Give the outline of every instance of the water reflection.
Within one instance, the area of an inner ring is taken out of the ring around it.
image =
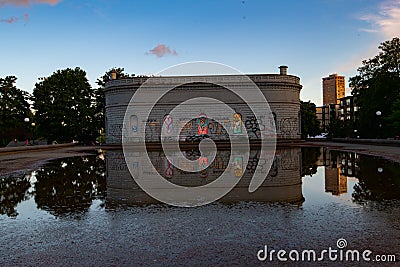
[[[84,156],[86,157],[68,158],[54,161],[50,164],[38,170],[34,173],[36,180],[34,184],[34,197],[38,208],[47,211],[56,216],[60,216],[72,213],[82,213],[87,211],[91,205],[94,199],[104,199],[106,187],[105,178],[105,165],[102,157],[96,156]]]
[[[400,199],[400,164],[380,158],[348,152],[336,151],[330,151],[321,147],[319,157],[317,163],[320,166],[324,166],[325,178],[325,192],[329,192],[333,195],[340,195],[348,192],[347,183],[348,178],[355,178],[359,181],[355,185],[352,191],[352,200],[358,203],[363,203],[370,200],[376,201],[391,200],[396,200]]]
[[[233,165],[229,166],[230,151],[218,150],[217,154],[210,166],[203,171],[197,172],[185,172],[178,169],[168,161],[162,151],[152,151],[148,152],[150,158],[155,169],[145,165],[143,158],[145,152],[134,152],[128,155],[129,161],[133,166],[134,171],[133,175],[140,177],[143,172],[154,177],[159,174],[172,183],[183,186],[199,186],[213,182],[224,172],[226,172],[233,177],[239,175],[243,175],[239,182],[232,191],[219,200],[225,203],[241,201],[280,201],[301,203],[304,199],[302,193],[302,184],[300,171],[301,161],[301,148],[278,148],[270,171],[265,165],[267,163],[260,160],[260,151],[256,150],[251,150],[249,154],[249,162],[247,166],[241,166],[240,155],[235,155]],[[143,192],[131,177],[127,168],[122,151],[108,151],[106,155],[107,171],[107,204],[114,204],[137,205],[143,204],[158,203],[153,199]],[[262,185],[253,193],[248,193],[248,187],[257,165],[260,167],[261,171],[266,178]],[[198,151],[184,151],[186,157],[190,159],[199,159],[193,164],[201,163]],[[188,170],[191,166],[186,166]]]
[[[22,175],[6,178],[0,178],[0,215],[6,215],[10,217],[15,217],[19,214],[16,210],[16,206],[23,201],[29,199],[30,192],[29,191],[31,185],[29,181],[29,175]]]
[[[242,178],[235,188],[219,201],[225,203],[245,201],[292,202],[300,205],[304,202],[302,177],[309,179],[324,179],[324,188],[316,197],[328,194],[335,197],[347,192],[351,194],[353,202],[361,204],[372,201],[378,202],[400,199],[400,165],[386,160],[348,152],[333,151],[322,148],[289,148],[279,147],[276,152],[271,170],[264,169],[258,150],[250,151],[248,166],[242,166],[240,160],[236,160],[233,167],[228,165],[230,155],[229,151],[218,151],[216,158],[205,171],[190,173],[181,171],[168,162],[161,151],[150,151],[149,154],[157,172],[162,174],[167,180],[176,184],[188,186],[197,186],[209,183],[218,178],[225,169],[233,176],[244,174]],[[122,151],[110,150],[104,154],[55,160],[31,173],[0,178],[0,215],[18,217],[18,205],[28,200],[32,200],[37,209],[44,210],[57,217],[61,216],[86,213],[97,198],[109,210],[119,206],[140,205],[158,203],[139,188],[129,173]],[[260,188],[253,193],[248,193],[248,184],[258,164],[267,178]],[[143,152],[138,152],[133,155],[136,176],[142,172],[153,172],[150,168],[142,165]],[[185,151],[186,157],[195,159],[199,157],[198,151]],[[349,186],[348,178],[357,181],[354,186]],[[323,167],[323,177],[316,175]]]

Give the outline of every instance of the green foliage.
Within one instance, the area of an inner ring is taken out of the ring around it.
[[[36,110],[35,117],[35,121],[38,127],[37,132],[40,136],[47,138],[49,142],[55,140],[59,142],[69,142],[73,140],[78,140],[86,142],[90,140],[94,140],[97,136],[97,125],[95,119],[95,92],[91,87],[86,77],[86,72],[78,68],[72,69],[68,68],[63,70],[58,70],[45,80],[36,84],[33,92],[34,108]]]
[[[23,121],[26,118],[31,118],[30,105],[27,100],[29,99],[29,94],[26,92],[19,89],[14,85],[17,79],[15,76],[8,76],[4,78],[0,78],[0,146],[4,146],[14,139],[24,139],[30,137],[29,124]]]
[[[354,138],[356,137],[354,131],[354,122],[349,120],[343,121],[340,120],[336,117],[332,118],[331,117],[330,123],[328,127],[329,137],[338,138],[350,137]]]
[[[321,133],[320,124],[317,118],[316,111],[316,106],[315,104],[310,102],[311,101],[305,102],[301,101],[301,107],[300,105],[301,115],[301,128],[302,138],[307,138],[307,136],[315,136]]]
[[[400,98],[398,98],[393,104],[391,114],[387,117],[386,122],[389,126],[391,129],[394,136],[400,136]]]
[[[364,65],[358,68],[358,75],[350,78],[350,86],[353,88],[352,93],[356,98],[356,104],[360,109],[357,115],[357,127],[359,132],[362,137],[370,138],[381,137],[389,137],[400,133],[398,126],[400,123],[398,115],[395,115],[396,112],[400,112],[398,105],[400,97],[400,38],[393,38],[392,40],[384,42],[378,47],[381,51],[378,55],[371,59],[365,60],[361,63]],[[381,112],[380,116],[376,115],[377,110]]]

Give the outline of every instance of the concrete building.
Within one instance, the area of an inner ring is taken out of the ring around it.
[[[330,104],[339,104],[339,99],[345,97],[345,78],[344,76],[340,76],[337,74],[333,74],[326,77],[322,78],[323,92],[323,104],[324,106]]]
[[[243,76],[235,75],[223,75],[193,76],[202,83],[187,83],[191,76],[175,76],[151,77],[157,82],[151,90],[159,90],[177,83],[183,84],[166,95],[155,109],[151,113],[147,121],[141,122],[132,114],[130,129],[123,129],[123,121],[129,102],[136,91],[150,77],[138,77],[119,79],[113,79],[106,84],[104,89],[105,95],[105,116],[106,144],[121,144],[123,131],[144,131],[144,129],[138,129],[138,125],[145,125],[145,141],[150,142],[156,142],[160,141],[161,128],[165,119],[169,116],[169,111],[179,104],[191,98],[198,97],[207,97],[222,100],[237,112],[229,117],[223,118],[227,125],[233,125],[239,119],[246,129],[250,140],[259,140],[260,127],[266,128],[276,126],[276,132],[278,140],[297,140],[301,138],[300,91],[302,87],[299,76],[287,75],[287,66],[281,66],[279,74],[252,74],[247,76],[260,90],[268,102],[275,122],[266,121],[257,126],[257,121],[246,103],[240,98],[225,88],[215,84],[223,83],[233,87],[247,88],[243,81]],[[208,132],[209,137],[216,140],[229,140],[222,126],[210,122]],[[185,138],[191,138],[197,134],[196,120],[192,125],[183,125]],[[201,107],[206,114],[208,107]]]
[[[354,96],[348,96],[346,97],[340,98],[339,101],[338,115],[337,116],[340,120],[345,121],[355,121],[355,117],[358,110],[358,107],[355,105]]]

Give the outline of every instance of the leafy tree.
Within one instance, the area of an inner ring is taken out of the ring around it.
[[[328,129],[328,135],[331,139],[332,137],[336,138],[351,137],[355,137],[354,134],[354,122],[349,120],[343,121],[336,117],[332,117],[329,124]]]
[[[316,111],[316,106],[315,104],[310,102],[311,101],[305,102],[301,101],[300,109],[301,111],[301,126],[302,138],[307,138],[307,136],[315,136],[321,133],[320,124],[317,118]]]
[[[392,133],[396,136],[400,136],[400,97],[393,103],[392,108],[392,112],[386,119],[386,121],[391,129]]]
[[[128,78],[129,76],[128,74],[124,73],[124,68],[113,68],[106,72],[102,77],[98,78],[96,82],[99,87],[95,90],[95,100],[96,104],[95,107],[95,112],[94,116],[96,123],[96,129],[101,130],[104,134],[104,130],[105,118],[104,116],[105,112],[105,104],[104,87],[107,82],[111,80],[111,74],[113,70],[116,72],[116,77],[117,79],[124,78]],[[105,142],[105,140],[102,141]]]
[[[50,141],[55,140],[63,142],[75,140],[86,141],[93,140],[97,137],[95,111],[95,92],[91,87],[86,77],[86,72],[78,67],[74,69],[67,68],[63,70],[59,70],[43,81],[36,84],[33,92],[34,108],[36,111],[35,116],[35,120],[38,126],[37,133]]]
[[[357,127],[359,132],[362,137],[367,137],[371,138],[379,136],[384,137],[393,136],[399,129],[395,127],[399,124],[399,116],[393,114],[399,109],[396,103],[400,100],[400,38],[393,38],[392,40],[383,42],[379,47],[381,51],[374,58],[362,61],[362,66],[357,69],[358,75],[350,78],[350,86],[353,88],[352,93],[355,97],[356,103],[359,107],[357,118]],[[377,111],[381,111],[381,115],[376,115]]]
[[[14,139],[24,139],[29,137],[29,125],[23,119],[31,117],[30,104],[28,103],[29,95],[28,93],[17,88],[15,85],[17,78],[14,76],[8,76],[4,78],[0,78],[0,146],[4,146]]]

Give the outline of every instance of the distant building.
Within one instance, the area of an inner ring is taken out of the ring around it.
[[[339,105],[337,117],[342,121],[355,121],[355,116],[358,110],[358,107],[355,105],[354,96],[348,96],[339,99]]]
[[[339,99],[345,97],[345,78],[344,76],[340,76],[337,74],[333,74],[326,77],[322,78],[323,90],[323,104],[324,106],[330,104],[339,104]]]
[[[321,126],[322,132],[327,132],[330,123],[333,119],[337,119],[344,122],[346,121],[350,121],[354,122],[358,111],[358,106],[356,106],[354,96],[343,97],[338,99],[338,104],[329,104],[318,107],[316,107],[316,114]]]
[[[316,112],[317,118],[320,123],[320,125],[322,132],[328,132],[329,128],[330,122],[337,117],[339,106],[338,104],[327,104],[329,105],[319,106],[321,107],[316,107]]]

